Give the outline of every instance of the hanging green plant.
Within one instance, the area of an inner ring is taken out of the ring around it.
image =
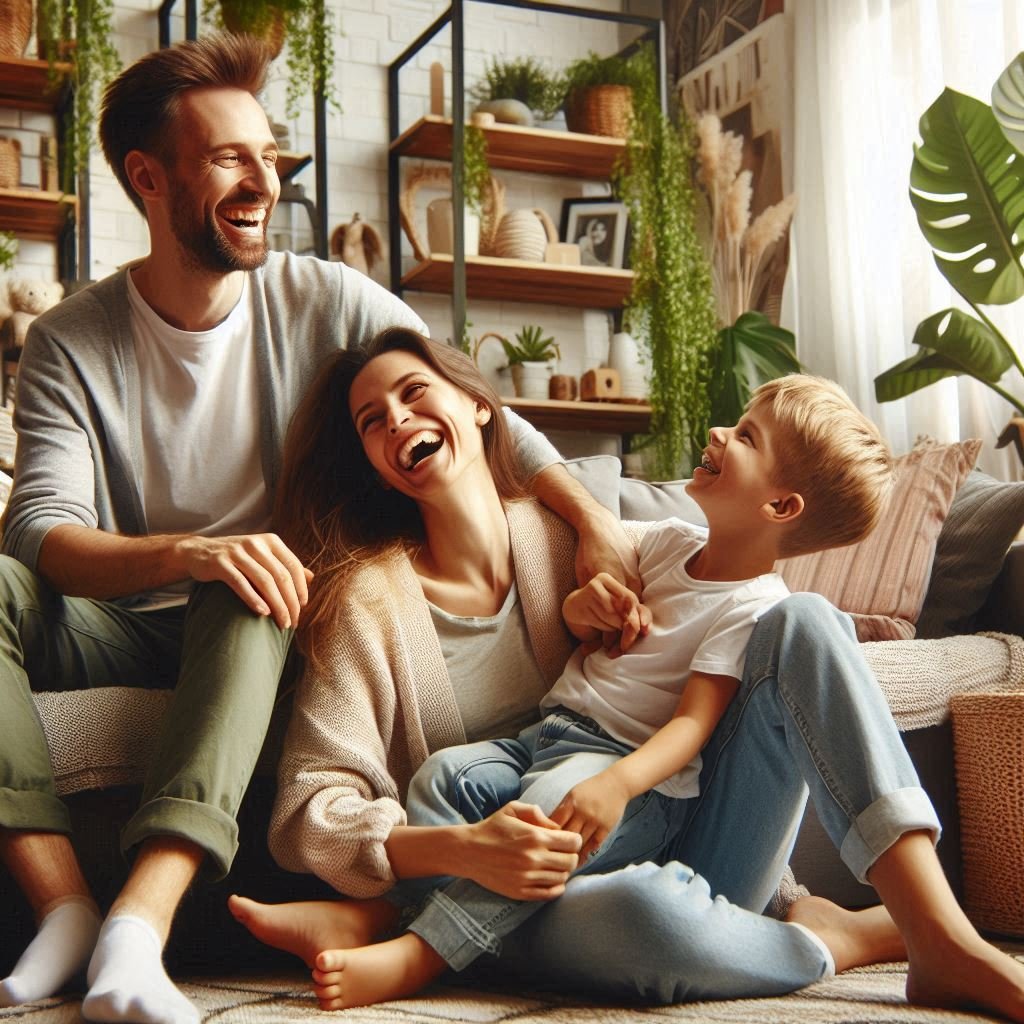
[[[17,239],[13,233],[6,231],[0,231],[0,269],[7,270],[12,269],[18,250],[18,243]]]
[[[629,208],[632,236],[629,254],[635,281],[623,315],[627,327],[644,349],[649,363],[655,474],[665,480],[691,470],[706,439],[710,409],[711,354],[716,343],[717,327],[710,265],[695,225],[695,188],[691,170],[694,148],[691,125],[682,115],[678,129],[660,107],[653,51],[647,45],[631,60],[644,63],[645,72],[634,74],[632,116],[625,155],[614,174],[615,190]]]
[[[469,124],[464,128],[463,159],[463,192],[466,205],[481,218],[484,214],[484,206],[489,194],[490,182],[490,169],[487,158],[487,143],[485,133],[477,126]]]
[[[52,77],[59,78],[66,68],[73,91],[71,115],[64,140],[62,167],[62,189],[73,192],[72,185],[79,171],[88,167],[89,155],[93,148],[95,127],[103,90],[121,69],[121,62],[113,41],[113,0],[38,0],[37,21],[40,51],[49,62]]]

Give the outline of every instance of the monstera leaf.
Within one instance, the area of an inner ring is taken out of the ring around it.
[[[719,330],[709,388],[711,425],[732,426],[739,420],[753,390],[761,384],[786,374],[801,371],[802,367],[796,356],[794,335],[789,331],[773,324],[764,313],[749,311],[742,314],[732,326]]]
[[[985,324],[960,310],[951,308],[935,314],[920,323],[913,338],[920,351],[875,378],[876,399],[880,402],[897,400],[947,377],[967,374],[994,388],[1015,360],[1005,339]]]
[[[1018,55],[1004,71],[994,85],[992,92],[992,107],[993,113],[1005,137],[1018,152],[1024,154],[1024,53]]]
[[[970,302],[984,304],[1009,303],[1024,295],[1024,271],[1020,263],[1024,248],[1024,161],[1004,135],[991,109],[986,104],[947,88],[920,119],[921,146],[915,147],[909,192],[923,233],[933,248],[936,264],[953,287]]]

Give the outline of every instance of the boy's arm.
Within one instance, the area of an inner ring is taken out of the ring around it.
[[[740,682],[733,677],[691,672],[672,719],[638,748],[595,776],[574,786],[550,816],[561,829],[580,833],[583,841],[580,857],[581,861],[600,845],[616,825],[629,801],[669,778],[693,760],[707,742],[737,690]]]

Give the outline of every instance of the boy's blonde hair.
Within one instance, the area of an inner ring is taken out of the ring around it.
[[[781,543],[781,555],[787,557],[847,545],[862,539],[874,528],[889,496],[894,476],[894,458],[876,426],[858,409],[839,385],[825,378],[796,373],[767,382],[754,391],[747,407],[749,411],[768,411],[777,428],[771,439],[777,467],[775,483],[802,495],[805,509]]]

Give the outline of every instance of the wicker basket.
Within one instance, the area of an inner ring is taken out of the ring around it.
[[[616,85],[599,85],[580,90],[572,94],[566,106],[566,118],[568,130],[575,132],[620,138],[626,137],[632,112],[632,90],[630,86]]]
[[[33,29],[33,0],[0,0],[0,57],[23,57]]]
[[[964,908],[974,924],[984,930],[1015,936],[1024,936],[1024,693],[978,693],[954,696],[951,701],[964,879]]]
[[[21,176],[21,164],[20,143],[16,140],[0,136],[0,188],[14,189],[19,187]]]

